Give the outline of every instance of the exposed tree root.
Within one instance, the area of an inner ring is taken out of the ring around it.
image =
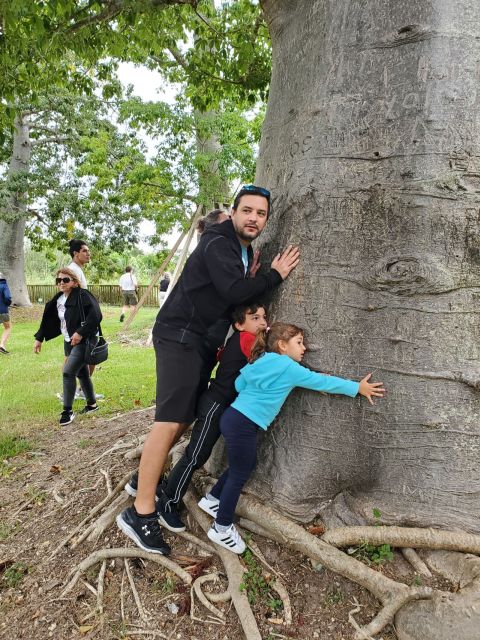
[[[203,592],[201,586],[204,583],[208,581],[217,581],[219,578],[218,574],[214,573],[210,574],[206,574],[197,578],[194,582],[192,586],[196,596],[206,609],[210,611],[220,621],[225,625],[225,614],[221,611],[210,602],[209,601]],[[193,598],[193,592],[192,595]]]
[[[356,526],[354,527],[342,527],[329,530],[323,535],[322,540],[336,547],[341,548],[362,542],[374,545],[384,544],[388,543],[395,547],[406,547],[430,549],[452,550],[467,553],[480,554],[480,536],[456,531],[447,531],[429,528],[405,528],[394,526]]]
[[[144,443],[146,439],[147,435],[143,436],[138,440],[139,444],[133,448],[132,448],[124,454],[124,458],[127,460],[132,460],[140,458],[143,450]]]
[[[107,510],[96,520],[85,531],[72,545],[72,549],[76,548],[86,537],[91,543],[97,541],[110,525],[114,522],[117,515],[131,502],[132,498],[125,493],[117,497]]]
[[[73,569],[70,573],[70,575],[74,574],[61,593],[60,598],[65,597],[73,588],[78,581],[82,574],[84,572],[97,563],[112,558],[140,558],[147,559],[164,566],[169,570],[173,572],[187,584],[190,585],[192,581],[191,575],[178,565],[162,555],[150,553],[136,548],[112,548],[99,550],[91,554]]]
[[[216,550],[224,565],[228,580],[228,590],[230,594],[245,635],[248,640],[261,640],[261,636],[254,616],[245,593],[239,589],[242,581],[244,570],[240,563],[239,559],[232,552],[225,550],[218,546]],[[210,518],[198,507],[197,503],[198,499],[190,488],[187,492],[184,498],[184,502],[188,509],[205,532],[210,528],[211,522]]]
[[[212,555],[216,555],[217,551],[212,545],[202,540],[193,534],[187,531],[177,532],[176,535],[188,541],[192,544],[205,551]]]
[[[134,582],[129,563],[128,558],[124,558],[124,564],[126,573],[134,599],[138,612],[140,619],[143,623],[148,623],[150,619],[149,615],[144,609],[139,595]]]
[[[292,623],[292,612],[290,598],[287,590],[285,586],[282,581],[277,578],[269,583],[270,588],[274,590],[279,596],[282,601],[283,605],[284,617],[284,622],[285,626],[290,626]]]
[[[148,407],[122,413],[109,418],[104,420],[105,423],[115,421],[126,416],[130,416],[137,413],[141,413],[155,408],[155,405],[152,405]]]
[[[123,490],[126,483],[131,478],[131,472],[129,472],[119,481],[111,493],[106,496],[101,502],[97,504],[72,532],[65,538],[62,541],[54,550],[48,559],[51,559],[67,544],[72,537],[78,533],[91,518],[98,513]]]
[[[407,548],[402,548],[402,554],[406,560],[410,563],[417,573],[426,577],[432,577],[432,575],[426,564],[423,561],[418,555],[414,549],[406,547]]]
[[[100,473],[104,476],[108,495],[109,495],[113,492],[112,483],[111,479],[110,474],[107,470],[101,469],[100,468]]]
[[[97,609],[100,616],[103,616],[103,605],[104,585],[104,581],[106,570],[106,559],[102,563],[98,576],[97,583]]]
[[[243,496],[240,501],[237,510],[240,515],[259,524],[265,529],[269,531],[269,537],[297,551],[322,564],[329,569],[361,585],[370,591],[384,605],[377,616],[361,630],[356,632],[356,638],[360,640],[366,636],[373,635],[381,631],[386,625],[392,621],[395,614],[403,605],[412,600],[432,597],[434,591],[427,587],[409,587],[393,580],[370,568],[327,543],[317,538],[298,525],[249,496]],[[346,544],[354,544],[364,538],[358,538]]]

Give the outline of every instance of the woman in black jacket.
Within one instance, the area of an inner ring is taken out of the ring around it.
[[[67,358],[63,368],[63,399],[64,405],[60,420],[60,425],[66,425],[72,422],[75,417],[72,407],[76,388],[76,377],[78,377],[87,402],[86,406],[80,413],[84,414],[99,410],[95,398],[95,394],[88,366],[85,362],[85,338],[95,338],[98,334],[102,315],[97,300],[87,289],[81,289],[78,277],[73,271],[67,268],[62,268],[57,272],[56,282],[59,292],[46,304],[39,330],[35,333],[34,353],[40,353],[43,340],[49,340],[60,335],[64,336],[64,353]]]

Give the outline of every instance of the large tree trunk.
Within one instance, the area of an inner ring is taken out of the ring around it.
[[[301,521],[322,513],[328,520],[350,523],[371,519],[374,506],[381,511],[383,522],[480,530],[480,365],[480,223],[479,210],[480,168],[478,76],[480,49],[480,5],[478,1],[412,0],[314,1],[262,0],[273,43],[273,73],[256,182],[272,189],[274,213],[262,237],[264,257],[290,242],[300,243],[302,263],[277,293],[270,316],[303,325],[310,348],[305,364],[315,369],[357,379],[369,372],[386,384],[389,396],[370,407],[365,400],[296,391],[260,445],[258,469],[249,488]]]
[[[4,273],[11,291],[13,304],[20,306],[31,306],[25,279],[24,262],[24,236],[26,220],[26,200],[25,193],[21,187],[12,189],[12,193],[8,199],[5,211],[0,213],[0,271]],[[14,184],[28,174],[31,155],[31,145],[29,137],[29,130],[28,115],[16,116],[14,127],[13,149],[8,171],[8,184]]]

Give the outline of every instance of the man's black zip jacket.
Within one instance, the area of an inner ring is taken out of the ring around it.
[[[84,337],[94,336],[99,330],[99,326],[102,319],[102,314],[98,303],[95,297],[87,290],[81,289],[77,287],[72,289],[65,303],[65,317],[66,327],[69,335],[72,336],[75,332]],[[63,294],[59,292],[46,304],[40,326],[34,337],[40,341],[53,339],[61,334],[60,323],[57,308],[57,300]],[[83,322],[83,317],[79,305],[79,296],[81,296],[81,302],[84,310],[85,322]]]
[[[158,314],[152,335],[197,346],[211,325],[235,306],[251,300],[261,299],[263,295],[282,283],[282,276],[273,268],[265,275],[257,274],[255,278],[249,278],[242,261],[241,246],[231,220],[218,224],[211,225],[203,233],[197,246],[188,259],[177,283]],[[253,257],[253,250],[248,246],[249,267]]]

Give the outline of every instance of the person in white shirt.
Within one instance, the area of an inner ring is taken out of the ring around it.
[[[86,243],[83,240],[73,239],[69,241],[69,252],[72,258],[72,261],[67,268],[72,270],[78,277],[81,288],[87,289],[88,287],[84,272],[83,267],[90,262],[91,257],[89,249]]]
[[[137,293],[138,283],[136,278],[133,274],[133,270],[131,266],[127,266],[125,269],[125,273],[119,278],[119,285],[123,298],[123,304],[120,318],[120,322],[123,322],[125,318],[125,314],[138,304]]]

